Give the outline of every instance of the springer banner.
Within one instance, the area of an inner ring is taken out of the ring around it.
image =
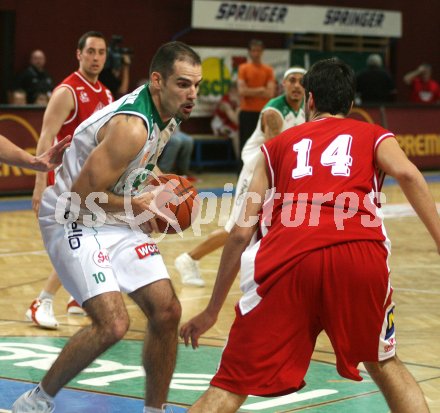
[[[200,0],[193,0],[192,7],[192,27],[203,29],[257,31],[291,33],[315,33],[370,36],[377,37],[402,37],[402,17],[401,12],[378,9],[365,9],[349,7],[298,5],[293,5],[282,3],[271,3],[238,1]]]

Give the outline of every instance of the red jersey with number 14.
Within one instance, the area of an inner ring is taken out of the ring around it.
[[[276,189],[272,202],[267,203],[263,215],[266,221],[271,216],[270,225],[263,229],[264,236],[256,253],[254,281],[260,286],[257,291],[260,295],[264,295],[264,290],[272,284],[268,279],[274,280],[288,271],[302,255],[310,251],[341,243],[359,240],[369,240],[389,243],[381,216],[379,195],[384,177],[375,164],[375,155],[377,148],[384,139],[394,138],[394,134],[379,126],[351,119],[343,119],[330,117],[306,123],[290,129],[263,145],[262,149],[266,159],[272,187]]]

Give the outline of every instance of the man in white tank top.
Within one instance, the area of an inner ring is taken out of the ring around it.
[[[177,330],[180,319],[181,309],[159,250],[149,233],[158,227],[152,217],[142,227],[146,232],[132,230],[130,226],[118,217],[131,210],[134,216],[151,211],[154,193],[141,191],[170,135],[180,121],[189,118],[196,100],[201,78],[201,58],[188,46],[180,42],[170,42],[159,48],[152,61],[150,69],[150,82],[94,114],[76,129],[72,145],[64,157],[62,166],[57,173],[55,185],[46,189],[42,200],[39,219],[45,245],[53,264],[65,286],[91,317],[92,324],[85,327],[70,339],[41,382],[36,388],[22,395],[14,404],[12,411],[18,413],[31,411],[54,412],[54,396],[72,379],[111,346],[124,337],[129,327],[129,318],[121,293],[125,292],[131,297],[148,319],[147,334],[142,357],[146,374],[146,389],[144,413],[160,412],[167,395],[176,360],[178,335]],[[82,208],[74,219],[74,203],[63,202],[70,198],[80,200],[76,206]],[[99,222],[96,206],[106,219]]]

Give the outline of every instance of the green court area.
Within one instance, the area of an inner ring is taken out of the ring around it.
[[[240,411],[245,412],[296,412],[343,413],[347,412],[368,413],[387,413],[388,409],[384,400],[373,381],[365,374],[363,382],[355,382],[340,378],[333,365],[313,360],[306,378],[307,386],[299,392],[276,398],[249,397]],[[142,341],[121,341],[104,354],[70,383],[68,388],[122,396],[129,398],[143,398],[144,374],[141,364],[141,356]],[[66,341],[64,338],[31,337],[9,337],[0,339],[0,371],[3,378],[34,382],[38,382],[49,367]],[[180,345],[177,365],[172,380],[168,402],[183,406],[192,404],[203,392],[208,387],[210,378],[214,374],[221,355],[221,347],[202,346],[197,351]]]

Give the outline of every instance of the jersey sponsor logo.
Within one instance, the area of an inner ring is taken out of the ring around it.
[[[96,251],[93,255],[93,260],[96,265],[102,268],[110,268],[111,266],[108,249],[103,248],[105,249],[100,249]]]
[[[135,250],[139,258],[139,259],[143,259],[147,257],[152,256],[159,254],[160,254],[160,252],[156,244],[152,243],[145,243],[141,245],[136,247]]]
[[[85,103],[90,102],[90,99],[87,93],[88,92],[82,91],[81,91],[79,95],[79,98],[82,103]]]

